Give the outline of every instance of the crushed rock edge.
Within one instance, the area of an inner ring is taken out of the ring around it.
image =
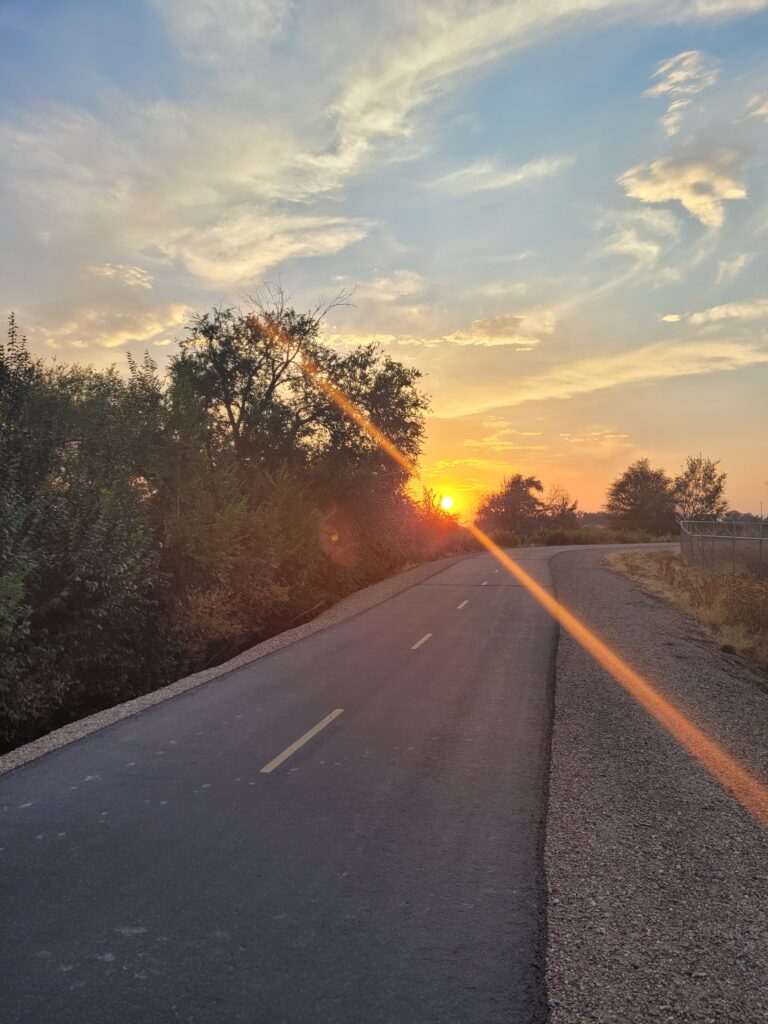
[[[218,679],[315,634],[359,615],[439,573],[460,561],[476,556],[477,552],[470,552],[432,561],[401,572],[346,596],[310,621],[270,637],[221,664],[186,676],[156,690],[79,719],[0,756],[0,775],[8,773],[48,754],[197,687]]]

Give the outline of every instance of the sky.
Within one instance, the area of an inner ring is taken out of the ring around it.
[[[419,368],[431,403],[421,477],[436,493],[453,495],[463,515],[506,475],[520,472],[569,489],[584,510],[599,510],[609,482],[643,455],[675,475],[688,453],[720,458],[732,506],[744,511],[768,510],[768,6],[765,0],[422,0],[122,0],[0,0],[0,201],[3,229],[0,301],[16,314],[36,353],[65,362],[125,365],[125,353],[150,352],[163,366],[192,314],[220,304],[243,305],[265,281],[279,283],[297,309],[351,290],[350,305],[333,310],[323,328],[328,342],[343,349],[375,340],[394,357]]]

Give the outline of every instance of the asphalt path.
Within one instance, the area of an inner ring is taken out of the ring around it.
[[[269,1022],[473,1022],[533,1022],[543,1019],[544,920],[542,854],[556,631],[547,613],[487,554],[459,562],[378,606],[223,677],[84,738],[0,778],[0,881],[3,921],[0,937],[0,1014],[3,1022]],[[516,555],[542,586],[551,586],[549,561],[556,549],[529,549]]]

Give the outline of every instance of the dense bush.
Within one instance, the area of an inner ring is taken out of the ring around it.
[[[127,372],[45,364],[31,356],[13,321],[0,355],[0,748],[23,741],[73,718],[156,687],[178,675],[227,658],[266,635],[313,614],[339,596],[410,563],[462,547],[464,535],[455,519],[441,511],[430,495],[418,503],[408,494],[408,476],[317,385],[317,374],[348,395],[412,462],[419,458],[426,402],[418,387],[419,375],[369,346],[341,355],[321,343],[318,314],[301,315],[277,301],[248,313],[220,309],[196,318],[164,378],[147,356],[141,365],[129,359]]]

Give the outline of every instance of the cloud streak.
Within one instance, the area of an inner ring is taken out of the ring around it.
[[[497,161],[491,160],[478,161],[446,175],[432,183],[434,187],[440,188],[453,193],[462,194],[509,189],[555,175],[559,171],[573,163],[573,158],[564,156],[546,156],[515,167],[506,168]]]
[[[487,319],[474,321],[468,329],[457,330],[445,336],[444,341],[458,345],[493,347],[500,346],[516,347],[523,351],[532,349],[540,343],[542,336],[551,334],[556,326],[556,318],[553,311],[544,309],[536,309],[521,315],[506,314]]]
[[[694,97],[715,84],[719,76],[719,66],[702,51],[692,50],[682,52],[673,57],[659,63],[651,79],[657,79],[656,84],[645,91],[644,95],[650,97],[662,96],[669,99],[669,104],[661,122],[667,137],[678,134],[681,128],[685,112],[690,105]]]
[[[728,371],[768,363],[768,347],[754,342],[726,340],[696,340],[674,344],[656,342],[627,352],[579,360],[515,384],[505,405],[512,406],[526,402],[570,398],[595,391],[686,376]]]
[[[245,206],[230,211],[209,227],[183,230],[165,247],[192,275],[207,283],[224,287],[256,281],[272,267],[289,258],[330,255],[337,253],[365,237],[370,223],[348,217],[287,213]]]
[[[213,62],[242,55],[255,45],[269,39],[280,30],[292,7],[290,0],[152,0],[153,5],[165,20],[182,53],[191,59]]]
[[[768,318],[768,298],[760,298],[752,300],[726,303],[695,312],[682,314],[668,314],[661,319],[667,322],[677,322],[684,321],[694,326],[703,326],[730,321],[753,322]]]
[[[144,344],[160,342],[168,332],[180,328],[188,319],[192,311],[187,305],[173,303],[158,303],[151,306],[143,306],[127,310],[115,310],[104,307],[81,305],[69,311],[71,319],[57,319],[55,313],[46,319],[45,325],[31,328],[31,335],[42,339],[47,347],[57,350],[65,348],[88,349],[114,349],[130,343]]]

